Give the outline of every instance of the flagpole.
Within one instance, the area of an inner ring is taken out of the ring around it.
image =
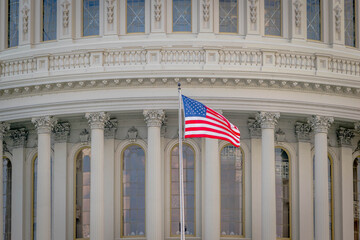
[[[181,84],[182,83],[178,83],[179,103],[179,108],[178,112],[179,118],[179,163],[179,169],[180,197],[180,228],[181,240],[185,240],[185,227],[184,208],[184,194],[183,173],[183,158],[182,137],[182,115],[181,111],[182,107]]]

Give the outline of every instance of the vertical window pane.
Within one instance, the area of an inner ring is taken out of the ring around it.
[[[90,178],[90,174],[91,148],[84,148],[77,154],[76,159],[76,209],[75,214],[76,234],[76,238],[90,238],[90,185],[91,187]]]
[[[33,225],[32,232],[33,232],[32,237],[33,240],[36,240],[36,232],[37,228],[36,226],[37,220],[36,216],[37,210],[37,181],[38,163],[38,157],[36,156],[37,157],[33,160],[32,169],[32,173],[33,193],[32,202],[33,200],[32,213],[32,221]]]
[[[289,157],[287,153],[283,149],[279,148],[275,148],[275,154],[276,186],[276,212],[277,238],[290,238],[290,194],[289,161]]]
[[[355,12],[356,4],[356,0],[344,0],[344,4],[345,28],[345,45],[355,47],[356,45],[356,10]]]
[[[173,32],[191,32],[191,21],[192,23],[191,14],[191,0],[173,0]]]
[[[321,41],[321,4],[320,0],[307,0],[307,37],[308,39]]]
[[[8,48],[13,47],[18,45],[18,39],[19,41],[18,33],[19,13],[19,0],[9,0],[8,3]]]
[[[123,153],[123,157],[122,182],[122,211],[123,215],[122,224],[122,236],[145,236],[145,152],[140,146],[136,145],[132,145],[127,147]]]
[[[8,158],[4,158],[3,161],[3,213],[3,240],[11,240],[11,194],[12,184],[11,180],[12,174],[12,166],[10,161]]]
[[[99,0],[83,0],[83,36],[90,36],[99,35]]]
[[[143,0],[127,0],[127,33],[141,33],[145,32],[145,1]]]
[[[237,0],[220,0],[219,3],[219,30],[220,32],[229,33],[237,33],[238,31],[238,5]]]
[[[281,0],[265,0],[265,34],[268,35],[281,36],[282,32],[281,33],[282,24],[281,19],[282,21],[281,4]]]
[[[244,234],[243,223],[243,170],[244,163],[242,151],[238,148],[231,145],[228,145],[222,149],[220,158],[221,164],[221,235],[224,236],[234,236],[232,235],[241,236]]]
[[[189,145],[185,144],[183,146],[183,165],[184,187],[184,200],[185,228],[185,235],[195,235],[195,154],[193,149]],[[179,150],[178,146],[173,148],[171,155],[171,219],[171,235],[181,235],[180,216],[180,195],[179,172]]]
[[[57,25],[56,27],[57,21],[57,0],[43,0],[43,27],[43,41],[54,40],[56,39],[56,35]]]
[[[360,161],[360,156],[359,156],[354,160],[353,165],[353,199],[354,209],[354,238],[355,240],[359,240],[360,238],[360,231],[359,227],[360,221],[359,211],[360,189],[360,171],[359,167]]]

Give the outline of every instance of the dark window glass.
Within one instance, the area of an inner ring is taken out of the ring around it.
[[[90,36],[99,35],[99,0],[83,0],[83,36]]]
[[[265,35],[281,36],[282,32],[281,30],[282,26],[281,17],[281,0],[265,0]]]
[[[19,37],[18,34],[19,14],[19,0],[9,0],[8,3],[8,48],[18,46]]]
[[[145,32],[145,1],[143,0],[127,0],[127,33],[141,33]]]
[[[191,32],[191,0],[173,0],[173,32]]]
[[[219,3],[219,32],[228,33],[237,33],[238,31],[238,4],[237,0],[220,0]]]
[[[356,9],[355,11],[356,5],[356,0],[344,0],[344,4],[345,28],[345,45],[355,47],[356,45]]]
[[[320,0],[307,0],[307,38],[313,40],[321,41],[322,37],[321,36],[321,30],[322,32],[321,25],[321,4]]]
[[[56,39],[57,23],[57,0],[43,0],[43,41],[54,40]]]

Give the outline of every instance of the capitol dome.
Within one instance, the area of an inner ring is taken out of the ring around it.
[[[171,240],[180,239],[179,169],[178,82],[182,87],[182,94],[196,100],[217,111],[238,127],[241,133],[241,145],[239,149],[225,141],[205,138],[187,138],[183,140],[185,196],[185,235],[188,240],[312,240],[360,240],[360,234],[360,56],[360,4],[357,0],[40,0],[0,0],[0,141],[0,151],[3,155],[0,209],[1,221],[0,236],[5,240]]]

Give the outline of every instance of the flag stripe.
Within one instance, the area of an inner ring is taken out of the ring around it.
[[[227,138],[219,136],[215,136],[211,134],[194,134],[190,135],[185,135],[185,138],[203,138],[201,137],[210,138],[224,140],[229,142],[233,144],[234,146],[239,147],[240,145],[240,143],[238,141],[234,142],[230,140]]]
[[[185,130],[186,132],[205,131],[210,133],[212,132],[225,135],[234,140],[235,142],[237,139],[237,137],[229,134],[226,132],[219,130],[213,129],[215,128],[201,127],[186,127]]]
[[[238,131],[232,131],[232,129],[227,126],[224,125],[213,119],[211,119],[207,117],[206,118],[202,117],[185,117],[185,124],[201,123],[206,124],[212,124],[216,126],[221,127],[231,132],[236,135],[240,135],[240,132]]]
[[[209,124],[209,128],[211,126],[220,130],[221,128],[224,132],[225,131],[229,132],[229,134],[239,137],[240,135],[239,133],[235,133],[231,131],[229,131],[229,129],[217,124],[210,121],[207,121],[207,119],[203,120],[190,120],[185,121],[186,127],[189,125],[204,126],[208,126]]]

